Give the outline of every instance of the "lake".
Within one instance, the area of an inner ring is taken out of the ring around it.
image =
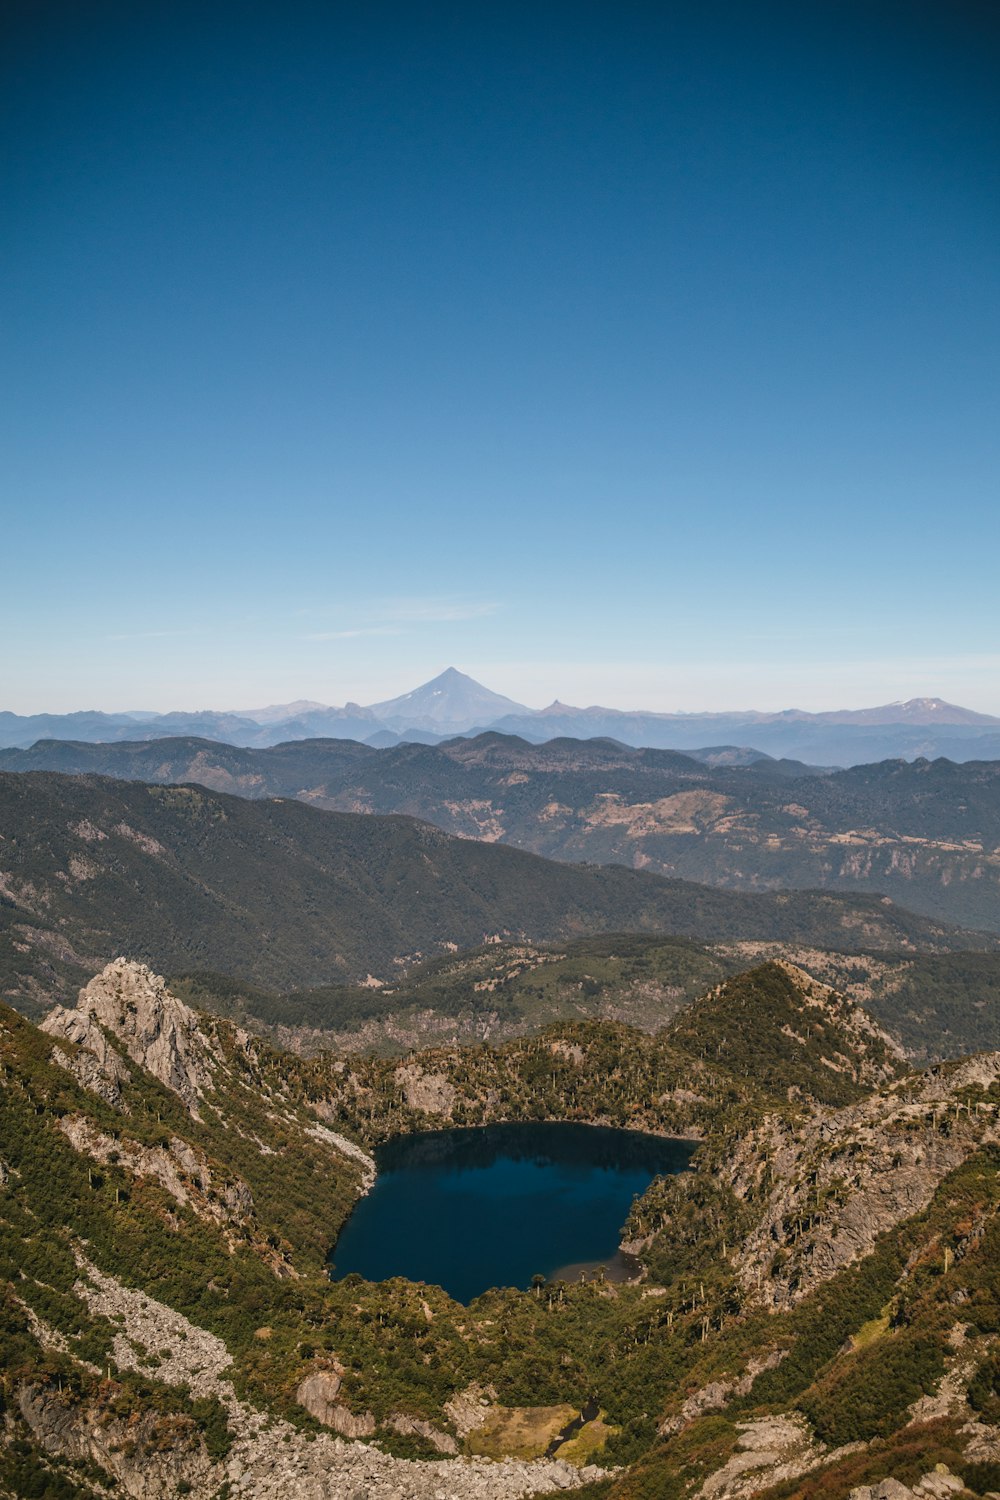
[[[493,1286],[528,1287],[534,1275],[575,1280],[582,1270],[615,1261],[621,1230],[635,1196],[643,1193],[655,1176],[685,1170],[694,1147],[693,1143],[636,1132],[561,1122],[490,1125],[397,1137],[377,1150],[378,1175],[371,1193],[358,1203],[330,1255],[334,1280],[354,1272],[373,1282],[399,1276],[440,1286],[464,1303]]]

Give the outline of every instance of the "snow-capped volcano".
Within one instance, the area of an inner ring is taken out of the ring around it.
[[[398,732],[408,729],[421,729],[441,734],[460,733],[478,726],[484,726],[507,713],[526,714],[532,710],[486,688],[464,673],[450,666],[438,676],[408,693],[394,699],[370,705],[371,712],[388,727]]]

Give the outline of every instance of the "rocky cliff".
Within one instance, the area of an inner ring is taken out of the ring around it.
[[[753,1201],[757,1224],[734,1251],[734,1264],[743,1287],[775,1308],[794,1302],[840,1270],[869,1254],[882,1234],[926,1207],[943,1179],[974,1152],[1000,1140],[1000,1053],[992,1053],[904,1078],[841,1110],[819,1110],[797,1123],[771,1114],[740,1140],[720,1174],[740,1199]]]
[[[114,1037],[131,1059],[178,1095],[194,1118],[199,1119],[199,1101],[212,1081],[212,1056],[195,1012],[168,992],[164,980],[145,965],[121,957],[110,963],[82,989],[75,1010],[57,1006],[42,1022],[43,1030],[76,1043],[94,1058],[98,1070],[110,1087],[120,1078],[118,1062],[103,1039],[103,1031]]]

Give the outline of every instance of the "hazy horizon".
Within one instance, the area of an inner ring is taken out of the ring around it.
[[[536,701],[500,685],[493,677],[457,668],[483,686],[537,712],[557,701],[572,708],[602,707],[613,711],[700,715],[704,714],[777,713],[785,711],[823,712],[852,711],[899,704],[915,699],[940,699],[954,706],[1000,717],[1000,709],[948,696],[940,692],[917,692],[853,701],[816,697],[815,701],[760,702],[748,701],[713,702],[704,707],[691,707],[678,703],[651,701],[637,702],[601,697],[583,695],[577,699],[562,691]],[[246,698],[239,701],[224,695],[205,702],[175,701],[164,705],[76,702],[67,705],[20,709],[7,702],[0,703],[0,709],[27,717],[39,714],[63,714],[97,712],[111,715],[222,712],[236,715],[304,701],[339,709],[352,702],[363,708],[400,696],[436,678],[444,668],[429,672],[418,681],[406,680],[390,691],[375,693],[366,690],[362,695],[325,696],[317,692],[258,694],[253,700]]]

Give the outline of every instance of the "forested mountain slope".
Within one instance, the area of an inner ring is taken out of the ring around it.
[[[940,954],[839,952],[800,945],[754,942],[695,943],[690,940],[621,932],[553,944],[503,943],[427,960],[383,988],[342,984],[280,992],[204,970],[174,976],[171,983],[192,1005],[267,1032],[299,1052],[335,1047],[396,1053],[438,1042],[505,1041],[558,1021],[596,1018],[621,1021],[651,1034],[662,1029],[682,1007],[726,977],[768,957],[786,957],[815,980],[837,989],[866,1010],[915,1061],[932,1061],[1000,1047],[1000,954],[968,952]]]
[[[741,894],[625,869],[561,864],[516,850],[453,837],[416,820],[327,813],[290,800],[251,801],[198,788],[32,773],[0,775],[0,970],[5,994],[37,998],[75,981],[121,950],[174,973],[205,968],[281,989],[393,975],[420,957],[503,937],[548,940],[613,929],[702,937],[807,942],[824,948],[940,950],[982,947],[982,939],[907,912],[882,898],[815,893]]]
[[[254,751],[190,739],[104,746],[45,741],[26,751],[0,752],[0,768],[92,772],[157,782],[193,782],[248,797],[289,796],[334,810],[417,816],[464,837],[506,843],[559,860],[613,863],[739,889],[820,888],[887,892],[903,905],[961,925],[1000,930],[1000,762],[887,761],[824,775],[763,758],[745,766],[708,766],[677,751],[632,749],[609,741],[556,740],[539,745],[493,733],[436,746],[406,744],[379,751],[350,741],[306,740]]]

